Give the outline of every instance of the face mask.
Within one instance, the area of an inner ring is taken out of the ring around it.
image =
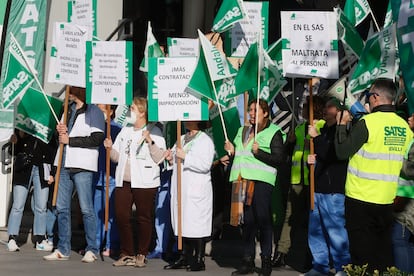
[[[126,117],[127,126],[128,125],[134,125],[137,119],[137,113],[133,112],[135,111],[130,111],[130,115]]]

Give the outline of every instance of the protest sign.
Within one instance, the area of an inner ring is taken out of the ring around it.
[[[132,42],[128,41],[88,41],[86,44],[86,74],[87,78],[86,87],[86,102],[89,103],[111,104],[115,105],[132,103],[132,89],[133,91],[132,80],[133,82],[132,73],[133,51]]]
[[[244,57],[247,53],[250,45],[257,41],[260,33],[261,33],[263,47],[267,49],[268,43],[268,28],[269,6],[269,2],[250,2],[244,1],[243,4],[245,9],[246,15],[242,20],[234,24],[233,28],[225,33],[224,48],[227,55],[233,57]]]
[[[87,28],[72,23],[60,22],[56,22],[54,28],[52,45],[49,68],[48,81],[80,87],[85,87],[85,63],[86,41],[91,40],[91,34],[87,32]]]
[[[169,57],[181,57],[192,56],[196,57],[199,56],[199,43],[198,39],[182,38],[172,38],[168,37],[167,40],[168,51]]]
[[[93,36],[97,36],[97,22],[96,18],[97,10],[97,0],[68,0],[68,21],[81,26],[87,27],[89,33],[93,35]]]
[[[292,77],[318,77],[330,79],[338,79],[338,45],[337,36],[336,15],[332,12],[306,12],[290,11],[288,12],[281,12],[282,45],[283,67],[283,72],[285,76]]]
[[[148,108],[149,112],[148,117],[149,121],[179,121],[208,120],[208,103],[206,98],[202,97],[197,97],[185,91],[196,65],[197,61],[196,57],[188,57],[184,58],[153,58],[149,59],[148,83]]]

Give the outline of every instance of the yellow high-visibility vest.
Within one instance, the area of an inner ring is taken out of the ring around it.
[[[365,121],[368,132],[368,141],[350,158],[345,188],[345,192],[346,196],[362,201],[377,204],[391,204],[396,196],[397,186],[404,155],[408,148],[413,135],[408,125],[404,120],[394,113],[388,112],[375,112],[362,117]]]

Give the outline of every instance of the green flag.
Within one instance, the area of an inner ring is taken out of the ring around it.
[[[260,70],[260,93],[259,97],[269,102],[272,101],[287,82],[281,75],[280,70],[270,56],[263,49],[255,43],[250,47],[245,59],[235,79],[235,93],[230,96],[240,95],[246,91],[251,90],[249,94],[250,96],[255,98],[257,97],[258,77],[258,70]],[[279,42],[276,47],[270,48],[270,52],[276,57],[279,55],[275,49],[281,47]],[[259,58],[260,60],[260,69],[259,66]]]
[[[13,34],[23,50],[36,73],[41,85],[43,80],[43,70],[46,39],[45,41],[47,13],[47,0],[33,0],[29,1],[25,0],[13,0],[10,9],[9,18],[7,28],[7,34],[5,44],[6,50],[9,46],[11,39],[9,33]],[[3,58],[3,63],[0,84],[0,92],[2,92],[5,86],[5,81],[6,71],[10,68],[14,68],[7,64],[11,59],[8,58],[9,52],[5,51]]]
[[[226,155],[227,153],[224,149],[225,138],[219,114],[218,106],[216,105],[209,110],[210,115],[210,119],[212,127],[212,137],[214,142],[217,155],[217,159],[218,159]],[[232,99],[227,102],[227,106],[223,107],[222,110],[223,117],[227,130],[228,139],[232,142],[238,131],[240,127],[240,122],[239,115],[237,107],[237,103],[235,99]]]
[[[212,31],[222,33],[233,27],[234,24],[238,22],[244,18],[244,14],[243,1],[241,0],[223,0],[221,5],[213,22]]]
[[[3,86],[2,104],[5,109],[9,108],[14,102],[16,98],[27,90],[34,82],[34,78],[30,71],[27,67],[24,60],[23,54],[20,50],[17,42],[12,35],[11,37],[8,49],[7,64],[6,72],[4,77]]]
[[[352,94],[363,92],[366,89],[373,83],[375,79],[380,78],[395,79],[397,64],[396,51],[396,36],[395,25],[391,25],[391,26],[382,30],[381,32],[377,33],[367,41],[364,48],[357,66],[350,79],[348,88]]]
[[[164,54],[161,49],[152,31],[151,23],[150,21],[148,22],[147,39],[144,52],[144,56],[142,61],[140,65],[140,70],[143,72],[148,72],[148,59],[154,57],[164,57]]]
[[[42,92],[32,88],[29,88],[24,95],[17,107],[16,122],[16,128],[17,128],[34,136],[47,143],[49,142],[55,130],[56,122],[46,101]],[[51,96],[47,96],[56,114],[60,113],[62,106],[62,101]]]
[[[282,49],[282,40],[281,38],[278,40],[270,45],[266,51],[269,56],[274,62],[278,69],[281,75],[283,75],[283,68]]]
[[[393,0],[389,0],[389,1],[386,14],[384,22],[384,24],[383,28],[387,28],[388,27],[393,23],[392,14],[391,1]]]
[[[346,0],[346,2],[344,8],[344,12],[346,16],[353,25],[356,26],[360,24],[371,12],[371,8],[370,8],[368,0]]]
[[[233,93],[234,85],[234,77],[237,72],[228,61],[224,55],[214,46],[210,43],[204,35],[199,30],[200,48],[200,52],[196,68],[194,71],[186,90],[188,93],[199,94],[223,105],[226,106],[227,96],[228,94]],[[217,98],[214,90],[215,89],[217,93]]]
[[[357,57],[359,58],[363,50],[364,46],[364,42],[352,23],[349,21],[341,9],[335,7],[335,11],[337,15],[337,23],[338,35],[344,45],[345,50],[347,55],[349,54],[349,51]]]
[[[2,36],[3,31],[4,19],[6,11],[7,3],[9,2],[6,0],[4,0],[0,2],[0,35]],[[0,37],[0,47],[1,49],[2,41],[2,37]]]
[[[393,20],[397,25],[397,32],[398,48],[400,60],[400,70],[401,70],[405,86],[406,94],[408,100],[409,114],[414,114],[414,66],[413,68],[414,54],[414,6],[411,0],[392,0],[391,5],[393,16]]]

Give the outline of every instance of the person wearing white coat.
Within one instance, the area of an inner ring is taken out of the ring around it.
[[[177,162],[182,162],[181,180],[182,218],[183,251],[179,259],[175,262],[164,267],[166,269],[174,269],[187,268],[187,270],[196,271],[205,270],[204,258],[205,252],[205,238],[211,237],[212,228],[213,193],[211,179],[211,168],[215,152],[214,146],[213,142],[209,136],[200,130],[204,122],[189,121],[185,122],[185,126],[188,131],[182,138],[182,148],[174,147],[172,151],[168,151],[165,158],[174,166],[171,184],[171,217],[174,234],[178,236],[178,213],[177,190]]]
[[[115,195],[115,217],[120,238],[120,259],[113,263],[114,266],[125,266],[134,265],[137,267],[144,267],[146,264],[146,259],[151,241],[153,228],[155,198],[160,182],[160,169],[158,164],[164,157],[165,141],[159,128],[151,124],[147,126],[147,101],[145,98],[135,97],[131,109],[131,116],[135,121],[133,126],[129,126],[122,128],[114,143],[108,137],[104,143],[105,147],[111,149],[111,160],[118,163],[115,175],[116,182]],[[137,254],[135,258],[133,231],[130,221],[133,202],[136,207],[138,237],[137,242]]]

